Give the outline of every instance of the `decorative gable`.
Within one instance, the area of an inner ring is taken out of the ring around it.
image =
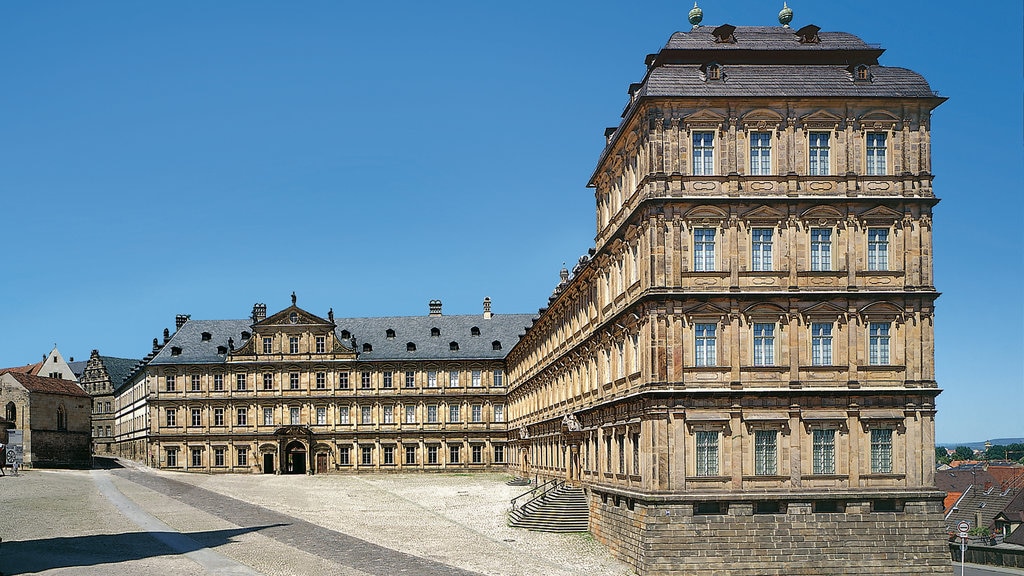
[[[777,209],[767,205],[763,205],[746,212],[740,217],[748,223],[752,224],[773,225],[777,225],[786,219],[786,215]]]
[[[826,110],[822,109],[806,115],[800,118],[800,125],[806,129],[831,130],[838,130],[843,124],[843,118]]]
[[[741,122],[744,129],[776,129],[783,123],[783,116],[775,111],[767,109],[757,109],[748,113],[742,117]]]
[[[697,128],[718,129],[725,125],[726,117],[709,109],[701,109],[694,113],[683,118],[683,122],[687,128]]]
[[[726,310],[708,302],[704,302],[682,312],[689,324],[697,322],[707,321],[724,322],[730,313]]]
[[[879,109],[868,112],[858,118],[858,125],[860,129],[877,130],[892,130],[897,129],[901,122],[897,116],[886,110]]]
[[[903,219],[904,214],[886,206],[878,205],[859,214],[858,217],[864,224],[885,224],[890,225]]]

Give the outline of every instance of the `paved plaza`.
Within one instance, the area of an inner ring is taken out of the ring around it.
[[[125,468],[84,471],[27,470],[17,477],[0,477],[0,501],[4,510],[0,525],[0,574],[33,574],[325,575],[550,575],[627,576],[633,571],[585,534],[545,534],[510,528],[505,521],[510,499],[525,490],[504,484],[509,477],[501,474],[393,474],[293,476],[245,475],[204,475],[157,471],[125,462]]]

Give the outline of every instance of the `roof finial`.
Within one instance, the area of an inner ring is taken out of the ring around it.
[[[793,10],[789,8],[785,0],[783,9],[779,12],[778,19],[780,23],[786,28],[789,28],[789,24],[793,18]]]
[[[694,6],[689,12],[688,17],[689,21],[694,28],[698,27],[702,20],[703,16],[703,12],[698,6],[697,2],[695,0]]]

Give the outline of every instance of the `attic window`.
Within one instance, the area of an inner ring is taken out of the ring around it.
[[[247,340],[251,338],[251,333],[247,331],[243,331],[242,330],[241,335],[242,340]]]
[[[213,335],[209,332],[202,332],[201,335],[201,340],[204,341],[210,341]]]
[[[449,343],[450,352],[451,351],[457,351],[459,350],[459,346],[458,342],[454,341],[453,341]]]
[[[298,316],[296,312],[291,312],[289,315],[289,319],[290,323],[295,324],[298,322]]]
[[[413,342],[408,342],[406,346],[408,352],[412,352],[416,351],[416,344]]]
[[[178,347],[172,347],[171,350],[171,355],[174,356],[180,355],[182,352],[182,348]]]
[[[737,43],[734,34],[736,27],[728,24],[724,24],[715,28],[712,32],[716,43]]]
[[[341,333],[341,339],[345,339],[346,340],[351,338],[351,333],[347,330],[342,330]]]
[[[227,350],[228,351],[226,346],[221,345],[217,347],[217,350],[218,354],[227,354]]]
[[[707,80],[720,80],[722,75],[721,74],[721,67],[715,63],[711,63],[706,66],[705,73]]]
[[[820,43],[820,38],[818,34],[821,28],[812,24],[803,27],[795,32],[801,44],[816,44]]]
[[[396,334],[395,330],[390,328],[386,330],[386,338],[391,339],[395,338]]]
[[[500,350],[502,349],[501,342],[497,340],[496,340],[492,342],[492,350]]]
[[[479,328],[475,326],[471,328],[471,335],[474,336],[480,336],[481,333]]]
[[[869,67],[866,65],[860,64],[862,65],[857,65],[854,69],[854,77],[855,81],[860,82],[870,81],[870,74]]]
[[[431,329],[431,336],[434,337],[439,337],[440,335],[440,331],[438,328],[434,327],[432,328]]]
[[[362,347],[362,351],[365,352],[372,352],[372,345],[369,343],[364,343]]]

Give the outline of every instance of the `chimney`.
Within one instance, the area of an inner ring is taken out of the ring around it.
[[[175,319],[176,331],[181,329],[180,328],[190,319],[190,315],[184,314],[178,314]]]
[[[168,341],[169,341],[170,337],[169,329],[165,328],[163,331],[163,341],[165,345]]]
[[[429,301],[429,316],[442,316],[442,301],[437,299]]]
[[[267,309],[265,303],[256,303],[253,307],[252,314],[252,318],[254,322],[259,322],[266,319]]]
[[[492,315],[491,308],[491,300],[488,296],[483,301],[483,319],[491,319]]]

